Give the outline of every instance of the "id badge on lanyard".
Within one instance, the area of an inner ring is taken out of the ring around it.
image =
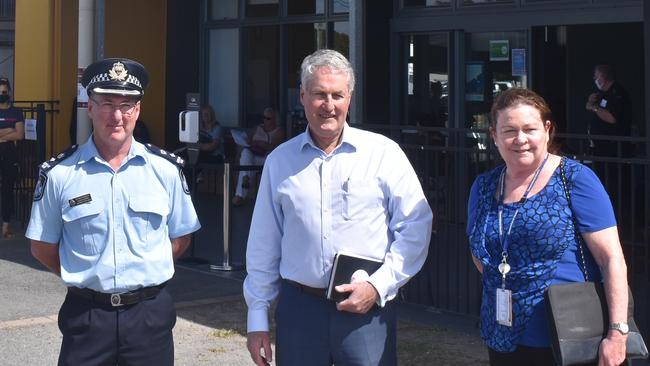
[[[499,236],[502,246],[502,260],[497,269],[502,276],[502,283],[501,288],[496,288],[496,320],[498,324],[510,327],[512,326],[512,291],[506,288],[506,275],[510,272],[511,267],[508,263],[508,239],[519,210],[527,200],[528,196],[539,176],[544,166],[548,159],[548,153],[541,164],[536,170],[530,183],[529,184],[520,201],[521,206],[516,209],[505,234],[503,228],[503,220],[502,216],[503,206],[503,198],[505,194],[505,175],[506,169],[504,168],[501,174],[500,183],[501,181],[499,196],[498,220],[499,224]]]
[[[510,327],[512,326],[512,294],[511,290],[506,289],[502,288],[496,288],[496,320],[498,324]]]

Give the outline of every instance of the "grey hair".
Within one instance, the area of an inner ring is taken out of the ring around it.
[[[348,89],[351,94],[354,89],[355,83],[355,77],[353,67],[346,57],[337,51],[329,49],[320,49],[305,57],[301,65],[301,80],[302,88],[305,88],[308,82],[313,78],[313,74],[320,68],[328,68],[333,71],[341,72],[347,75],[348,79]]]

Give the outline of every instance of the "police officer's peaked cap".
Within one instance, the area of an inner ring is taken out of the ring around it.
[[[129,96],[142,96],[148,83],[148,74],[143,65],[133,60],[122,58],[108,58],[93,63],[86,68],[81,79],[82,86],[86,88],[88,95],[95,94],[105,94]]]

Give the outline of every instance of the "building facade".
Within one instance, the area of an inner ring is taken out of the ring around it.
[[[196,0],[113,0],[104,2],[104,55],[130,57],[142,61],[151,72],[152,80],[145,97],[143,116],[157,144],[172,148],[177,146],[177,115],[184,107],[187,93],[199,93],[201,102],[214,106],[219,122],[228,127],[250,127],[258,123],[265,106],[277,108],[290,136],[305,130],[304,116],[299,101],[299,65],[304,56],[321,47],[335,48],[351,58],[358,76],[349,123],[386,134],[401,144],[415,167],[437,218],[437,227],[424,270],[401,291],[404,300],[455,313],[477,317],[480,304],[480,279],[471,262],[465,233],[467,193],[475,176],[495,165],[498,159],[486,133],[490,105],[498,91],[515,86],[531,88],[544,96],[552,107],[562,152],[587,162],[603,163],[616,174],[606,184],[613,198],[638,310],[649,306],[650,264],[649,196],[645,192],[649,175],[648,121],[650,101],[646,91],[650,85],[650,7],[638,0]],[[16,91],[20,99],[52,99],[61,101],[52,151],[66,148],[77,74],[76,60],[78,0],[22,0],[16,4]],[[610,137],[629,154],[600,158],[589,155],[588,114],[584,107],[587,96],[595,89],[592,78],[594,64],[612,64],[632,99],[632,128],[628,136]],[[650,327],[650,317],[640,312],[636,316],[646,335]]]

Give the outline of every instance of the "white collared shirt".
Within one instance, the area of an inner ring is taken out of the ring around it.
[[[268,157],[265,164],[251,224],[247,248],[247,276],[244,283],[244,293],[248,307],[248,331],[268,331],[268,310],[271,303],[278,295],[281,279],[289,279],[311,287],[323,288],[327,286],[335,254],[342,250],[382,260],[385,264],[368,279],[378,291],[381,305],[395,297],[400,286],[419,271],[426,258],[431,233],[432,213],[416,174],[406,156],[397,144],[384,136],[350,127],[346,123],[340,145],[329,156],[317,148],[307,131],[276,148]]]

